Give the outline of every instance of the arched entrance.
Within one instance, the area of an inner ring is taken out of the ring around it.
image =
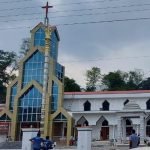
[[[108,140],[109,138],[109,127],[107,119],[106,121],[105,119],[102,123],[100,135],[101,138],[99,139],[104,140]]]
[[[130,119],[126,119],[126,136],[130,136],[132,132],[133,126],[132,125],[132,121]]]

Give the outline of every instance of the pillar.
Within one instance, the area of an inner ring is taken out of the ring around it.
[[[22,144],[22,150],[31,150],[32,148],[32,144],[30,140],[31,138],[36,137],[39,130],[40,129],[35,128],[37,129],[33,128],[26,128],[22,129],[23,133]]]
[[[85,127],[79,127],[77,128],[78,132],[78,139],[77,146],[77,150],[91,150],[91,134],[92,128],[87,126]]]
[[[145,132],[145,120],[144,116],[140,116],[140,144],[144,144]]]
[[[117,132],[118,136],[117,134],[117,140],[118,144],[121,144],[122,140],[121,141],[122,137],[122,130],[121,121],[121,117],[118,118]]]

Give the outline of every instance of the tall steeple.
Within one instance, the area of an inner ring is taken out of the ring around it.
[[[46,13],[45,20],[44,22],[47,27],[49,23],[48,13],[48,9],[50,8],[53,8],[53,6],[49,6],[48,3],[48,1],[45,7],[44,5],[42,8],[46,9]]]
[[[42,101],[41,114],[41,118],[40,127],[41,125],[40,129],[43,136],[44,134],[44,130],[45,126],[44,125],[45,119],[46,103],[46,96],[48,92],[47,89],[48,91],[48,80],[49,68],[48,70],[49,66],[49,58],[50,48],[50,44],[51,30],[49,26],[48,11],[48,9],[53,7],[54,6],[49,6],[48,3],[48,1],[46,5],[46,6],[41,7],[46,9],[45,24],[46,28],[45,29],[45,53],[44,58],[45,56],[44,67],[43,83]]]

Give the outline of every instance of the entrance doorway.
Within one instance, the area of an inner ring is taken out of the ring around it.
[[[108,140],[109,138],[109,127],[107,119],[106,121],[105,119],[102,123],[102,125],[100,135],[100,139],[103,140]]]

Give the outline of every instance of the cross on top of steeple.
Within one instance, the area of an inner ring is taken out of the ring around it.
[[[45,9],[46,9],[46,15],[45,20],[45,24],[48,25],[48,19],[49,21],[48,16],[48,10],[49,8],[53,8],[53,6],[49,6],[47,1],[46,6],[41,7]]]

